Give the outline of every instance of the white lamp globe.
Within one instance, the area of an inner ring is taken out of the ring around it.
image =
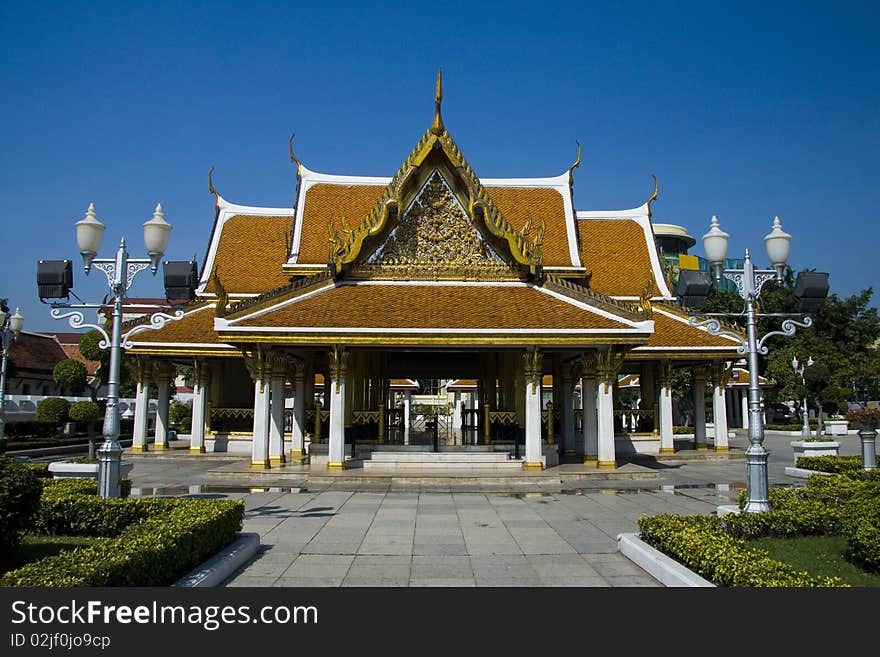
[[[90,203],[84,218],[75,224],[78,249],[83,256],[94,257],[97,253],[99,249],[105,227],[105,225],[96,219],[94,204]]]
[[[20,333],[23,328],[24,322],[24,317],[20,313],[17,307],[15,312],[10,318],[10,328],[16,335]]]
[[[172,228],[171,224],[165,221],[161,204],[157,204],[152,218],[143,224],[145,246],[147,251],[150,256],[157,256],[161,257],[165,252],[169,238],[169,234]]]
[[[787,234],[782,230],[781,223],[777,215],[774,219],[772,229],[770,233],[764,237],[765,246],[768,257],[772,265],[778,268],[784,266],[788,259],[790,252],[791,235]]]
[[[702,236],[703,245],[707,260],[713,265],[723,265],[726,258],[729,238],[729,234],[721,230],[716,216],[712,215],[709,232]]]

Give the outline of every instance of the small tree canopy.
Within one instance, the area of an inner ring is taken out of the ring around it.
[[[70,408],[70,404],[66,399],[58,397],[50,397],[41,401],[38,406],[36,412],[36,417],[37,421],[58,426],[67,420]]]
[[[91,401],[80,401],[75,403],[70,407],[69,414],[69,419],[80,422],[92,422],[98,420],[102,417],[102,412],[99,404]]]
[[[59,385],[65,388],[69,388],[74,390],[81,389],[86,385],[87,371],[84,364],[76,359],[69,358],[59,361],[55,366],[53,372],[54,381]]]

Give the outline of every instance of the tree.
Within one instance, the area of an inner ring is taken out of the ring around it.
[[[83,363],[71,358],[58,361],[53,370],[53,380],[64,390],[69,390],[73,392],[77,392],[81,390],[86,386],[87,378],[87,372]]]
[[[102,417],[102,412],[99,404],[92,401],[81,401],[75,403],[70,407],[69,414],[69,418],[74,421],[88,423],[89,451],[89,459],[96,459],[95,444],[95,422]]]
[[[169,422],[178,432],[189,429],[191,425],[192,409],[191,405],[182,402],[174,398],[169,405]]]
[[[833,293],[813,315],[813,328],[800,330],[792,337],[775,338],[766,361],[766,373],[777,385],[767,393],[771,400],[809,399],[818,410],[820,425],[825,409],[836,415],[847,410],[847,401],[854,401],[867,394],[876,395],[880,373],[880,354],[875,346],[880,334],[880,319],[876,308],[868,308],[873,289],[869,288],[844,300]],[[791,366],[795,356],[801,363],[812,357],[815,364],[804,369],[804,382]]]
[[[67,420],[70,407],[70,403],[66,399],[59,397],[50,397],[42,400],[37,407],[36,414],[36,421],[50,424],[58,428]]]

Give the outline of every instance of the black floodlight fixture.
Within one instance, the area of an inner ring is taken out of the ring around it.
[[[682,306],[687,308],[700,309],[705,307],[710,290],[712,286],[712,276],[710,272],[701,270],[690,270],[684,269],[680,271],[675,292]]]
[[[195,258],[190,261],[164,261],[164,281],[166,300],[180,300],[189,301],[195,297],[195,289],[198,285],[198,273],[197,264]]]
[[[72,260],[39,260],[38,265],[37,278],[38,294],[41,301],[48,299],[68,299],[70,290],[73,286]]]
[[[793,292],[797,300],[798,311],[804,313],[811,313],[820,309],[828,295],[829,287],[829,273],[810,271],[801,271],[798,274]]]

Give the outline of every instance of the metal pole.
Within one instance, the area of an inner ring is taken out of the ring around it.
[[[876,430],[870,429],[862,429],[857,432],[861,440],[861,453],[862,469],[866,471],[876,470],[876,438],[877,434]]]
[[[743,291],[746,303],[749,377],[749,446],[746,452],[747,468],[747,501],[743,510],[747,512],[761,512],[770,510],[768,491],[768,451],[763,447],[764,435],[764,425],[761,410],[761,392],[758,380],[759,371],[757,334],[757,320],[755,306],[757,294],[754,270],[747,251],[744,269]]]
[[[3,350],[2,359],[2,366],[0,366],[0,440],[4,439],[5,435],[5,402],[9,341],[9,315],[8,312],[2,327],[2,346]]]
[[[809,426],[808,417],[808,410],[807,399],[808,398],[804,397],[803,404],[803,417],[802,436],[807,437],[811,437],[811,430]]]
[[[103,498],[117,498],[121,496],[120,490],[121,448],[118,440],[120,428],[118,403],[119,395],[119,379],[121,355],[121,330],[123,301],[126,293],[127,275],[127,255],[124,238],[120,243],[116,258],[116,265],[112,287],[114,297],[110,351],[110,369],[108,377],[108,395],[103,428],[104,442],[98,451],[99,465],[99,495]]]

